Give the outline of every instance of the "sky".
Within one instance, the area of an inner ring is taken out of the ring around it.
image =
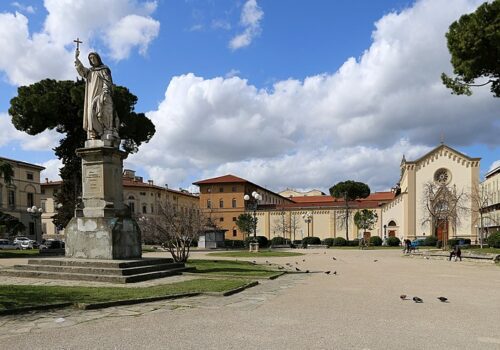
[[[472,157],[481,157],[481,176],[500,164],[500,99],[493,97],[488,88],[476,89],[471,97],[453,95],[441,84],[440,73],[453,73],[445,37],[450,24],[463,14],[472,12],[483,2],[474,0],[423,0],[411,1],[389,0],[289,0],[285,1],[267,0],[79,0],[7,1],[0,4],[0,156],[46,166],[42,176],[56,181],[61,164],[52,151],[62,136],[52,129],[34,137],[15,130],[8,114],[10,99],[16,96],[18,87],[46,79],[77,79],[74,64],[75,37],[82,40],[81,57],[87,57],[88,52],[97,51],[112,71],[114,83],[126,87],[139,98],[135,111],[145,113],[157,127],[154,137],[126,160],[124,166],[160,185],[195,190],[192,182],[231,173],[274,191],[290,188],[300,190],[319,189],[325,191],[339,181],[353,180],[367,183],[373,191],[388,190],[399,180],[399,165],[403,155],[409,160],[417,159],[444,141],[448,145]]]

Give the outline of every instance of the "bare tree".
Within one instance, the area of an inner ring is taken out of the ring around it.
[[[279,234],[282,237],[286,239],[287,236],[290,231],[290,227],[286,213],[286,211],[282,209],[277,214],[273,222],[273,230]]]
[[[469,195],[471,203],[471,208],[472,212],[476,214],[475,219],[476,224],[478,224],[479,228],[480,248],[483,248],[483,241],[487,234],[487,230],[484,225],[485,221],[492,222],[496,222],[495,218],[490,215],[490,207],[493,203],[493,193],[487,189],[484,184],[476,184],[471,190]]]
[[[465,216],[470,210],[466,204],[468,200],[468,195],[463,189],[458,192],[455,185],[451,186],[444,184],[439,184],[433,181],[430,181],[424,184],[422,202],[421,204],[424,210],[422,225],[430,223],[434,231],[441,224],[445,223],[444,227],[442,244],[445,248],[448,235],[448,226],[451,222],[453,228],[453,232],[457,233],[457,229],[461,224],[461,217]]]
[[[186,262],[189,257],[190,249],[192,242],[197,240],[206,227],[207,220],[201,212],[195,209],[181,208],[181,210],[176,206],[167,202],[167,203],[157,203],[158,213],[155,215],[147,216],[143,216],[138,219],[138,223],[142,231],[143,239],[158,242],[169,251],[175,262]]]
[[[293,242],[294,239],[295,241],[297,230],[299,229],[300,225],[300,215],[296,212],[290,212],[290,222],[289,226],[290,240],[292,244]]]

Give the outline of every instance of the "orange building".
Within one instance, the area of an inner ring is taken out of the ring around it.
[[[236,221],[239,215],[251,210],[251,204],[246,202],[243,197],[247,194],[250,195],[254,191],[258,192],[263,198],[259,203],[259,215],[261,215],[260,209],[268,205],[272,206],[281,205],[288,203],[293,203],[292,201],[249,181],[233,175],[227,175],[199,181],[194,184],[200,187],[200,209],[220,228],[226,230],[226,239],[234,239],[243,240],[245,237],[244,233],[240,231],[236,225]]]

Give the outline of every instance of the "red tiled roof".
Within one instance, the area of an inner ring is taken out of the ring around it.
[[[193,184],[197,185],[204,184],[208,184],[229,183],[246,183],[250,181],[248,181],[239,177],[230,174],[222,176],[208,179],[207,179],[195,182]]]
[[[315,205],[335,205],[340,202],[343,203],[343,199],[333,198],[327,195],[322,196],[297,196],[289,198],[296,203],[302,204]],[[360,199],[356,201],[363,202],[372,202],[389,201],[394,198],[394,193],[390,192],[376,192],[371,194],[366,198]]]

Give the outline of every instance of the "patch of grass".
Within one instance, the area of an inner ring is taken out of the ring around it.
[[[38,256],[39,254],[39,250],[37,249],[30,249],[28,250],[0,250],[0,259],[13,258],[34,257]]]
[[[241,251],[233,252],[235,251],[229,252],[219,252],[209,253],[208,255],[214,256],[225,257],[233,257],[250,258],[273,257],[282,257],[299,256],[304,254],[296,252],[289,252],[273,251],[265,250],[263,251],[255,252]]]
[[[187,265],[189,267],[195,267],[196,269],[195,273],[210,275],[215,275],[243,277],[255,277],[266,278],[274,275],[278,272],[274,270],[268,270],[264,265],[255,265],[249,262],[242,261],[216,260],[188,260]]]
[[[165,296],[182,293],[203,292],[222,292],[240,287],[250,282],[249,280],[237,279],[197,279],[157,286],[125,288],[127,287],[82,287],[48,286],[18,285],[0,285],[0,310],[32,306],[52,304],[69,302],[74,303],[91,303],[111,301]]]

